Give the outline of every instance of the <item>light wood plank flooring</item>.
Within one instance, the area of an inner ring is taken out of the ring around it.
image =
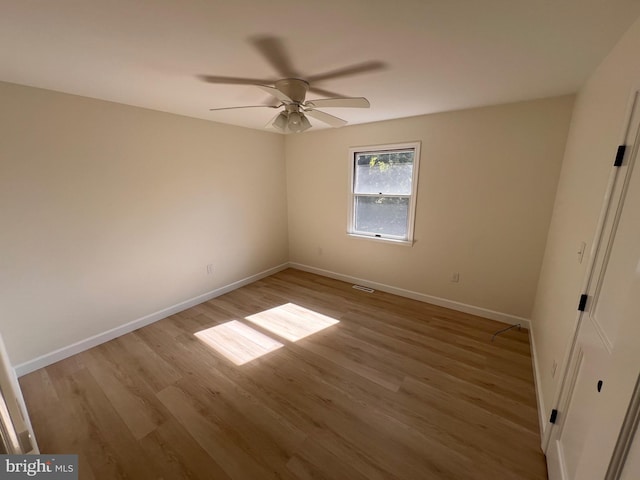
[[[491,335],[504,324],[380,292],[368,293],[355,290],[349,284],[295,270],[289,269],[25,376],[20,381],[41,450],[48,453],[77,453],[80,457],[80,479],[174,479],[295,480],[546,479],[546,470],[540,442],[527,330],[511,331],[491,342]],[[254,355],[277,342],[282,346],[240,366],[216,351],[197,333],[207,331],[214,344],[228,338],[230,349],[241,355]],[[316,318],[327,327],[294,342],[269,332],[271,322],[280,322],[277,329],[296,335]],[[296,315],[279,316],[277,308],[252,322],[245,318],[289,303],[308,310],[310,320],[300,323]],[[240,340],[232,338],[239,323]],[[256,331],[254,338],[243,333]]]

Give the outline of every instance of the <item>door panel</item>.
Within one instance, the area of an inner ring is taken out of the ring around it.
[[[568,394],[568,406],[559,413],[556,422],[557,433],[547,454],[550,480],[571,479],[575,478],[586,442],[591,430],[591,421],[598,394],[597,384],[603,377],[609,357],[607,350],[603,347],[602,340],[591,322],[587,321],[580,330],[578,345],[572,369],[573,376],[570,380],[572,385]]]
[[[626,221],[626,225],[620,225],[624,208],[612,218],[612,226],[616,229],[609,239],[609,245],[603,253],[603,262],[598,280],[592,291],[591,306],[587,313],[603,336],[607,348],[611,349],[615,342],[619,326],[619,308],[631,294],[633,277],[636,273],[637,266],[632,259],[637,256],[637,240],[634,235],[626,230],[633,227],[634,222]],[[630,182],[623,182],[621,186],[623,190],[622,194],[631,195],[627,191],[630,187]],[[626,201],[632,202],[633,199],[625,197],[625,205],[627,210],[634,207]]]

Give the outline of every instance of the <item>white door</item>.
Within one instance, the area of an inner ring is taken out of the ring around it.
[[[629,134],[626,143],[629,147],[623,163],[612,176],[610,193],[605,200],[600,232],[596,236],[596,246],[593,250],[586,308],[579,320],[577,333],[564,378],[556,422],[552,428],[550,442],[546,452],[550,480],[599,480],[604,479],[640,370],[640,289],[640,168],[632,168],[637,156],[638,108],[637,104],[630,122]]]
[[[595,405],[592,424],[582,455],[576,478],[617,480],[620,476],[615,464],[608,470],[609,462],[621,432],[624,434],[627,426],[633,426],[638,413],[638,391],[636,387],[640,373],[640,162],[636,161],[631,177],[624,205],[613,243],[597,307],[602,313],[616,318],[617,322],[605,383]],[[630,456],[617,459],[626,478],[640,479],[640,469],[636,453],[631,452]],[[633,435],[627,440],[633,450],[640,448],[637,443],[633,444]]]

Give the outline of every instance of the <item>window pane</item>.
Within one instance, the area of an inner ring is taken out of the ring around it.
[[[357,153],[355,161],[354,182],[354,193],[369,194],[402,195],[410,195],[412,191],[412,181],[414,150],[409,150],[401,151]]]
[[[384,235],[388,235],[406,238],[407,234],[407,229],[409,205],[409,198],[405,197],[385,197],[357,196],[355,199],[355,231],[357,232]]]

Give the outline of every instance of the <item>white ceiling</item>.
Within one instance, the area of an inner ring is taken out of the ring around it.
[[[275,113],[267,108],[209,112],[210,107],[263,104],[270,96],[249,85],[207,85],[197,75],[207,75],[277,79],[279,74],[249,40],[257,35],[271,35],[281,39],[296,70],[304,77],[371,61],[384,62],[386,69],[317,83],[313,85],[346,96],[365,96],[371,101],[371,109],[326,109],[354,124],[575,92],[640,13],[638,0],[191,0],[0,0],[0,80],[60,91],[199,118],[260,129]],[[325,127],[319,121],[313,121],[314,128]]]

